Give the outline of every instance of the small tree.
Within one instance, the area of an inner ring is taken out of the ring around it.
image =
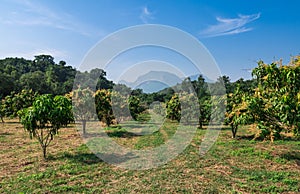
[[[221,92],[217,95],[212,95],[210,101],[211,110],[210,113],[210,123],[216,125],[220,125],[224,124],[224,118],[226,111],[227,99],[227,95],[223,93],[225,92],[220,90],[217,92]],[[224,89],[225,88],[221,89],[224,90]],[[220,94],[222,95],[219,95]]]
[[[46,150],[53,138],[58,132],[58,131],[62,126],[66,125],[72,121],[71,101],[65,97],[61,96],[57,96],[53,98],[51,94],[46,94],[37,97],[32,106],[28,108],[20,110],[18,113],[21,119],[21,122],[25,130],[29,131],[30,138],[37,138],[41,146],[43,151],[43,156],[46,160]]]
[[[111,98],[112,94],[109,90],[103,89],[96,91],[95,95],[96,109],[99,120],[103,122],[108,126],[110,126],[115,118],[113,112],[111,102]]]
[[[69,95],[72,97],[73,107],[73,109],[74,117],[82,122],[82,127],[83,135],[87,134],[86,133],[86,122],[90,120],[94,117],[94,114],[92,110],[94,110],[95,103],[94,92],[88,88],[86,89],[80,89],[80,88],[71,92],[73,93]]]
[[[166,116],[168,119],[180,121],[181,117],[181,108],[180,101],[178,95],[174,94],[176,95],[173,95],[171,99],[167,102],[166,107]]]
[[[142,105],[139,98],[135,96],[130,96],[128,100],[129,108],[131,115],[134,120],[138,120],[138,116],[144,111],[147,109],[143,106]]]
[[[226,114],[225,123],[230,125],[231,127],[232,134],[232,138],[236,138],[236,134],[238,129],[238,126],[242,124],[246,124],[250,122],[251,120],[251,114],[249,114],[247,103],[247,99],[249,96],[241,91],[239,86],[238,85],[234,92],[227,95],[227,99]]]
[[[24,109],[22,108],[27,108],[31,106],[34,100],[37,95],[37,93],[30,89],[31,90],[22,90],[21,92],[17,93],[12,92],[11,94],[7,96],[3,99],[2,110],[4,115],[8,117],[16,117],[19,110]]]
[[[199,102],[199,108],[200,112],[199,116],[198,125],[199,129],[202,129],[203,128],[203,124],[209,122],[210,117],[211,113],[211,103],[209,98],[208,100],[208,96],[206,99],[204,98],[198,100]]]
[[[107,114],[110,115],[110,110],[111,108],[113,112],[117,123],[119,123],[126,120],[130,120],[131,117],[129,107],[128,100],[129,96],[129,92],[124,91],[120,90],[116,90],[111,92],[108,92],[104,90],[103,89],[101,93],[99,90],[96,96],[98,100],[97,101],[97,107],[99,119],[101,118],[105,123],[106,119],[105,118]],[[103,108],[107,107],[106,108],[106,109]],[[98,102],[101,101],[103,102]],[[108,112],[105,111],[107,110]]]

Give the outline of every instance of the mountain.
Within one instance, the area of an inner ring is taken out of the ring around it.
[[[176,75],[169,72],[161,71],[149,71],[149,72],[145,74],[138,77],[134,82],[130,82],[123,80],[122,80],[117,83],[122,84],[124,84],[133,89],[138,89],[136,88],[142,89],[146,93],[151,93],[160,91],[166,88],[174,86],[182,82],[186,77],[181,77],[181,78]],[[200,74],[194,74],[196,75],[187,76],[190,77],[191,81],[197,80]],[[205,76],[203,76],[206,82],[211,83],[213,82]]]
[[[170,87],[182,82],[183,79],[180,78],[176,75],[169,72],[161,71],[149,71],[149,72],[145,74],[140,76],[133,82],[128,82],[124,80],[122,80],[117,83],[121,84],[125,84],[133,89],[139,88],[142,89],[146,93],[151,93],[159,91],[165,88]]]

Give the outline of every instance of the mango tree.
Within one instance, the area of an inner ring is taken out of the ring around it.
[[[146,110],[145,106],[142,106],[140,99],[137,97],[132,95],[128,98],[128,102],[130,113],[131,115],[134,120],[138,120],[138,116],[144,111]]]
[[[82,129],[83,135],[86,135],[86,122],[94,118],[95,113],[91,110],[94,110],[95,102],[95,95],[93,91],[87,88],[88,89],[80,89],[79,87],[79,89],[72,91],[68,96],[72,98],[73,108],[73,112],[75,119],[81,121],[82,123]]]
[[[96,91],[95,96],[96,110],[99,120],[103,122],[108,126],[110,126],[115,118],[113,112],[112,108],[112,104],[111,100],[112,94],[110,90],[102,89]]]
[[[70,100],[63,96],[58,96],[54,97],[48,93],[44,95],[38,96],[31,107],[20,110],[17,114],[20,116],[21,122],[27,132],[29,132],[30,138],[36,138],[40,144],[42,148],[43,154],[44,159],[46,159],[46,152],[47,148],[50,144],[53,139],[54,135],[58,134],[58,130],[63,126],[65,126],[73,120],[72,115],[72,110],[71,112],[72,106]]]
[[[238,126],[242,124],[246,124],[250,122],[252,117],[251,118],[251,114],[249,114],[247,103],[248,94],[244,93],[241,91],[239,86],[238,85],[234,92],[227,95],[227,103],[225,116],[225,123],[230,125],[232,133],[232,138],[236,138],[236,134],[238,129]]]
[[[22,90],[21,92],[17,93],[12,92],[12,93],[4,98],[2,106],[2,110],[7,117],[16,117],[19,110],[26,108],[31,106],[34,100],[37,95],[37,93],[30,89],[31,90]]]
[[[110,122],[110,119],[107,120],[106,115],[110,118],[112,113],[110,109],[113,111],[115,118],[117,122],[118,123],[122,122],[126,120],[130,120],[131,117],[129,107],[128,100],[130,92],[119,90],[113,90],[112,92],[104,90],[98,92],[96,96],[98,108],[97,107],[99,119],[101,118],[103,122],[109,121]],[[102,98],[102,102],[98,102],[101,100]],[[110,125],[110,123],[105,124]],[[104,109],[106,106],[106,110]]]
[[[280,137],[280,131],[292,132],[296,135],[299,135],[300,123],[300,84],[299,80],[300,74],[300,56],[296,56],[288,65],[283,65],[280,63],[276,63],[266,64],[261,61],[258,63],[258,67],[253,70],[253,74],[257,80],[258,84],[254,94],[249,101],[249,109],[254,116],[259,128],[261,129],[261,135],[272,140]]]
[[[180,97],[176,94],[174,94],[171,99],[167,102],[166,107],[166,117],[169,119],[173,120],[180,121],[181,117],[181,106],[179,98]]]
[[[210,118],[211,110],[211,102],[208,85],[205,81],[205,78],[202,76],[204,75],[199,75],[197,80],[192,81],[194,89],[197,95],[199,104],[199,110],[200,112],[198,122],[198,128],[202,129],[204,124],[208,122],[209,122]]]
[[[205,98],[198,99],[199,104],[199,108],[200,112],[198,122],[198,128],[201,129],[203,128],[204,123],[205,123],[209,122],[211,113],[211,105],[210,98],[207,97]]]
[[[172,98],[167,102],[166,107],[166,117],[169,119],[178,121],[182,121],[182,124],[197,125],[199,122],[200,115],[201,113],[197,95],[191,92],[181,91],[172,96]]]

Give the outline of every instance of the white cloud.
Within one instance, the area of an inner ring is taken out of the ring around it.
[[[217,24],[209,26],[209,27],[201,32],[201,35],[208,37],[213,37],[220,36],[237,34],[253,30],[253,28],[249,28],[244,26],[251,22],[260,18],[260,13],[257,14],[247,15],[240,15],[239,14],[237,18],[224,18],[218,17],[215,19],[219,22]]]
[[[149,20],[153,20],[154,18],[154,13],[149,11],[148,7],[144,6],[146,7],[143,7],[142,12],[140,16],[140,18],[142,21],[142,22],[146,24],[149,23]]]
[[[92,30],[91,27],[85,25],[81,23],[75,18],[69,14],[56,11],[55,12],[41,4],[39,1],[25,0],[12,0],[11,3],[13,3],[18,11],[12,11],[10,14],[0,18],[0,22],[7,25],[12,25],[35,26],[46,26],[62,30],[66,30],[78,33],[85,36],[91,36],[95,35],[96,30]]]

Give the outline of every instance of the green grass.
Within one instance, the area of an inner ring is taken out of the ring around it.
[[[238,133],[238,140],[231,139],[230,130],[226,129],[222,130],[217,141],[205,156],[201,157],[198,153],[201,141],[206,131],[198,129],[191,144],[176,158],[168,163],[157,168],[145,170],[127,170],[106,163],[94,155],[84,143],[74,127],[61,129],[59,136],[55,137],[48,150],[49,156],[47,161],[43,161],[40,148],[35,140],[31,140],[18,123],[8,123],[0,126],[0,155],[1,159],[0,166],[0,193],[285,193],[300,193],[300,146],[299,141],[293,139],[271,143],[267,141],[253,141],[246,137],[252,136],[247,127],[242,127]],[[142,135],[128,132],[131,123],[120,128],[116,127],[106,129],[107,134],[117,143],[130,148],[143,150],[162,145],[176,133],[176,123],[169,123],[150,134]],[[96,141],[101,142],[101,137],[93,137]],[[149,124],[149,131],[153,131],[153,126]]]

